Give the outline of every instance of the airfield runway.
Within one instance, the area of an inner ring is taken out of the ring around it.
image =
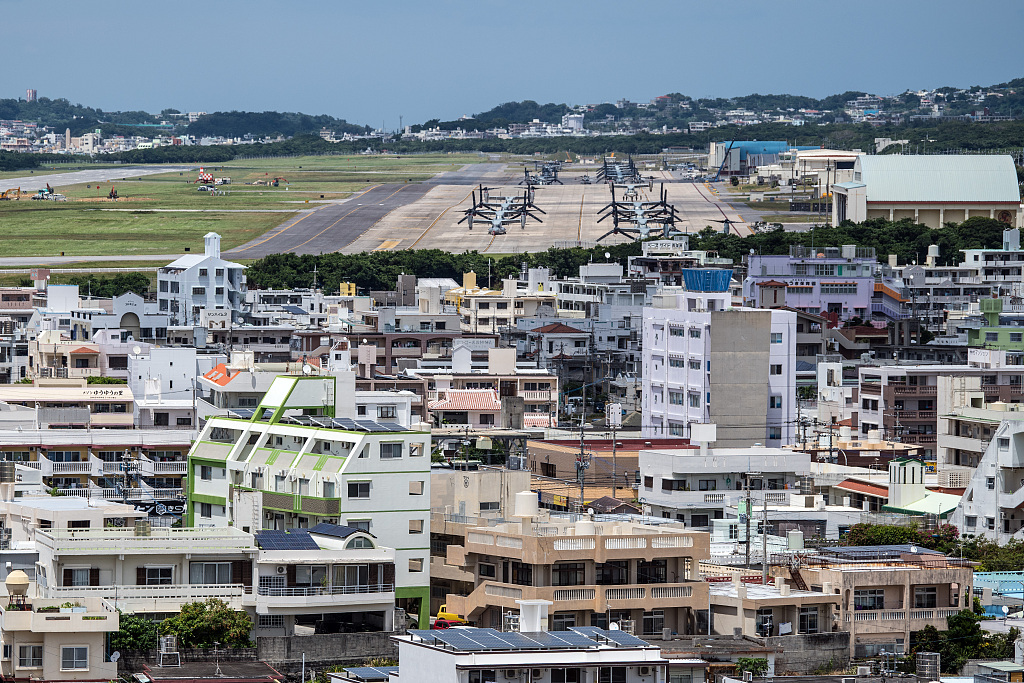
[[[472,231],[462,219],[472,203],[472,192],[479,183],[491,189],[491,196],[522,194],[517,168],[495,163],[479,163],[441,174],[422,184],[381,184],[347,200],[307,210],[273,230],[225,254],[237,258],[256,258],[275,253],[317,254],[338,251],[345,253],[402,250],[416,248],[503,254],[540,251],[556,245],[593,243],[612,229],[610,218],[598,224],[599,211],[610,202],[611,194],[606,184],[580,185],[581,172],[563,173],[564,183],[537,187],[535,203],[544,213],[537,212],[542,222],[528,221],[526,226],[508,226],[506,235],[488,235],[487,225],[477,221]],[[670,203],[675,205],[680,218],[679,231],[696,233],[709,225],[720,230],[724,218],[734,221],[732,232],[743,235],[751,232],[733,208],[719,200],[707,185],[679,181],[666,172],[655,172],[654,190],[642,192],[642,200],[656,200],[663,181]],[[630,235],[614,234],[602,239],[602,245],[631,241]]]
[[[4,186],[13,188],[20,187],[23,192],[33,192],[40,189],[45,189],[47,183],[54,188],[77,184],[98,183],[164,173],[179,172],[184,172],[196,167],[188,165],[167,165],[165,166],[130,166],[101,169],[94,169],[62,173],[23,176],[0,181]]]

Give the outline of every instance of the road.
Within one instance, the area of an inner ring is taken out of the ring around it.
[[[112,180],[119,180],[157,174],[188,171],[196,167],[185,165],[168,165],[164,166],[128,166],[113,168],[86,170],[37,176],[33,175],[9,179],[0,181],[3,187],[15,188],[20,187],[23,192],[33,192],[40,189],[45,189],[47,183],[53,188],[78,184],[95,183],[100,183]]]

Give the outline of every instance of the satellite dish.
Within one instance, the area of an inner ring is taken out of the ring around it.
[[[608,253],[606,250],[605,254],[605,258],[608,259],[609,259],[611,255],[609,251]]]
[[[312,367],[308,364],[304,364],[302,367],[302,371],[303,375],[310,375],[312,371]]]
[[[110,662],[115,663],[119,660],[120,656],[120,654],[117,650],[110,655]]]
[[[132,350],[134,355],[140,355],[141,353],[141,348],[137,345],[135,346],[134,346]]]
[[[1008,614],[1009,610],[1008,606],[1004,605],[1001,608],[1002,611],[1004,615]]]
[[[620,629],[618,622],[611,622],[609,625],[609,629],[607,630],[613,631],[621,630]]]

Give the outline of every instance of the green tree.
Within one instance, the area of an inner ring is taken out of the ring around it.
[[[741,657],[736,660],[737,673],[750,672],[755,676],[764,676],[768,674],[769,664],[767,658]]]
[[[103,376],[91,376],[87,378],[87,384],[91,385],[95,384],[99,385],[114,384],[126,384],[126,380],[119,378]]]
[[[135,614],[129,614],[119,613],[119,630],[111,635],[110,645],[112,649],[122,652],[133,650],[143,650],[155,648],[157,643],[156,636],[157,625],[151,620]]]
[[[176,635],[182,647],[210,648],[217,642],[226,647],[251,647],[252,621],[246,612],[232,610],[224,600],[211,598],[204,602],[194,602],[183,605],[179,614],[163,621],[159,632]]]

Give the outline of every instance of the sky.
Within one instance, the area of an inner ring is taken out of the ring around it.
[[[577,104],[613,102],[620,97],[642,102],[672,91],[696,97],[727,97],[755,93],[787,93],[819,97],[855,89],[883,95],[927,87],[989,85],[1024,76],[1024,0],[727,0],[719,3],[684,0],[517,0],[371,0],[362,2],[295,0],[217,0],[202,3],[125,0],[47,0],[44,11],[37,0],[0,0],[7,27],[0,29],[0,98],[24,97],[26,88],[36,88],[41,97],[60,98],[106,110],[257,111],[272,110],[334,115],[354,123],[394,128],[435,118],[450,120],[515,100]]]

